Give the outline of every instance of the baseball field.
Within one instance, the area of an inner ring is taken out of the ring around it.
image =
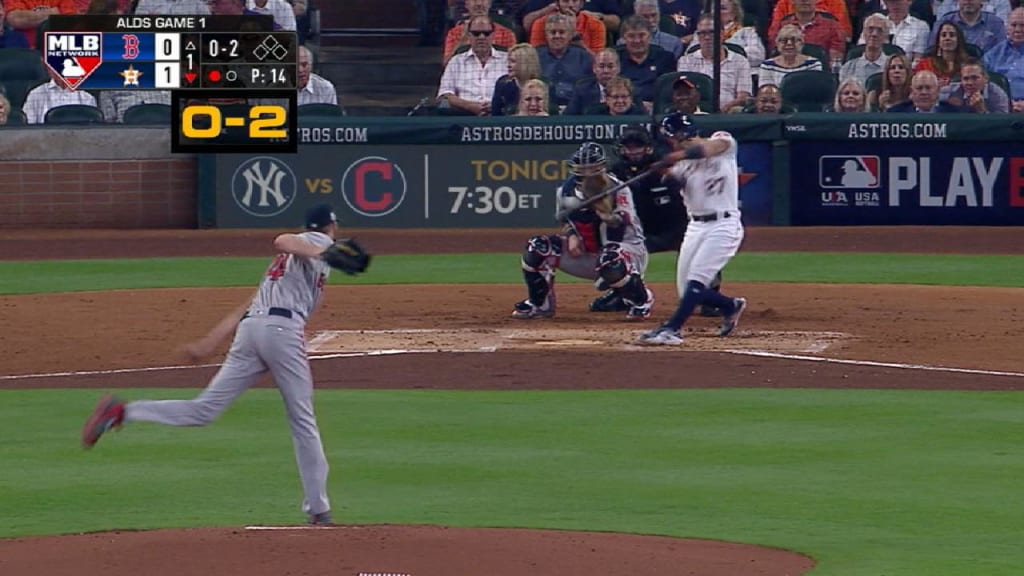
[[[282,404],[270,380],[250,391],[209,428],[174,428],[140,424],[106,435],[91,452],[79,448],[80,427],[102,392],[126,398],[189,398],[206,384],[218,365],[189,365],[176,353],[251,294],[271,256],[273,231],[0,231],[0,572],[0,576],[121,574],[180,575],[636,576],[640,575],[993,576],[1023,573],[1024,371],[1020,327],[1024,321],[1024,234],[1013,228],[898,228],[753,228],[725,274],[724,292],[746,297],[751,304],[734,336],[716,338],[716,319],[693,318],[682,347],[641,348],[631,342],[674,308],[674,254],[655,255],[648,273],[658,297],[652,321],[633,325],[617,314],[590,314],[586,306],[597,293],[591,284],[559,276],[557,318],[525,321],[510,318],[511,304],[524,297],[517,260],[527,230],[359,230],[354,233],[376,256],[368,274],[358,278],[332,276],[321,308],[308,325],[307,341],[317,387],[316,408],[331,470],[330,488],[337,528],[302,528],[301,492]]]

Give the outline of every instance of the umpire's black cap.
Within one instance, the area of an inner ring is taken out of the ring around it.
[[[335,224],[339,221],[331,205],[325,203],[315,205],[311,207],[306,211],[305,224],[306,228],[312,230],[322,230],[331,224]]]

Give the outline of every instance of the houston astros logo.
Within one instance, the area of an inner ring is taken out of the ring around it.
[[[45,37],[45,62],[48,68],[61,78],[69,89],[74,90],[79,86],[99,67],[103,60],[102,49],[102,34],[91,32],[46,32]]]
[[[363,216],[378,217],[391,213],[401,205],[406,195],[407,183],[404,173],[398,164],[383,157],[365,157],[354,162],[345,172],[342,179],[342,194],[345,201],[353,211]]]
[[[232,195],[237,205],[248,214],[259,217],[270,217],[284,212],[295,199],[297,189],[296,178],[292,170],[285,162],[269,156],[252,157],[238,166],[231,180]]]

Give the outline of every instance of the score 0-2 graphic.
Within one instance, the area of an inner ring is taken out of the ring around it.
[[[295,92],[267,91],[248,91],[244,93],[232,91],[193,90],[195,91],[173,91],[171,120],[172,136],[172,152],[191,153],[223,152],[240,153],[260,152],[293,153],[297,151],[297,100]],[[244,94],[246,99],[238,98]]]

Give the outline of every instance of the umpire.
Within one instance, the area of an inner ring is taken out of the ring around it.
[[[642,223],[648,253],[678,251],[685,235],[688,218],[681,194],[681,184],[673,178],[662,179],[662,174],[653,173],[630,186],[637,215]],[[618,160],[611,168],[611,172],[623,181],[629,180],[649,169],[657,159],[654,140],[644,127],[633,127],[627,129],[620,137],[615,147]],[[595,299],[590,305],[590,310],[596,312],[625,311],[628,307],[614,291],[610,291]],[[700,313],[705,316],[720,316],[719,310],[710,307],[703,307]],[[712,283],[711,288],[718,291],[721,281],[721,272]]]

